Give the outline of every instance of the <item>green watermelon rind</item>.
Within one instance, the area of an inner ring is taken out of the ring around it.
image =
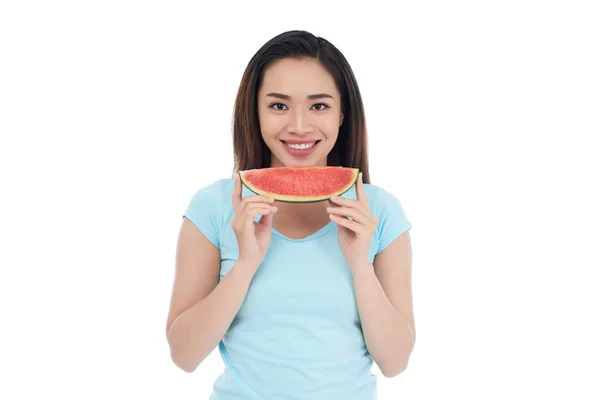
[[[327,195],[313,197],[301,196],[286,196],[259,190],[255,188],[248,182],[244,178],[244,171],[239,171],[238,174],[242,182],[249,190],[257,195],[260,195],[273,198],[277,201],[292,203],[313,203],[327,200],[334,195],[341,196],[353,187],[358,180],[359,172],[359,168],[346,168],[354,170],[353,176],[350,182],[343,188],[335,192],[333,192]]]

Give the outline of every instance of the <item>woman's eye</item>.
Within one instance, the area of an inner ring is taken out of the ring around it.
[[[280,103],[274,103],[270,105],[270,108],[274,108],[275,110],[280,111],[284,110],[286,106],[284,104]]]
[[[313,107],[317,106],[321,106],[319,110],[318,108],[317,111],[321,111],[327,108],[328,106],[327,104],[321,103],[317,103],[319,104],[315,104]]]

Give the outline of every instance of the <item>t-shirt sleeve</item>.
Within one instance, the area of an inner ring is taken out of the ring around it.
[[[406,231],[411,229],[412,225],[408,219],[402,205],[396,196],[380,188],[379,195],[379,217],[379,224],[376,232],[378,236],[378,246],[377,253],[381,252],[399,236]]]
[[[223,199],[222,190],[222,179],[198,190],[192,197],[182,217],[187,217],[200,231],[206,238],[218,248],[220,247],[219,239],[222,226],[222,204]]]

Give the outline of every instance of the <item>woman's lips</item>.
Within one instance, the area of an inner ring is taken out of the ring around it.
[[[286,150],[290,154],[294,156],[301,157],[306,156],[310,154],[315,151],[321,140],[305,140],[301,141],[295,140],[291,140],[289,141],[281,141],[282,145]],[[293,144],[314,143],[311,147],[304,149],[295,149],[289,146],[287,143]]]

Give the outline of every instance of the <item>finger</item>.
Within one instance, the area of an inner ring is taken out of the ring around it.
[[[234,189],[232,195],[232,202],[234,210],[238,209],[242,200],[241,194],[242,192],[242,185],[239,173],[236,172],[234,178]]]
[[[260,214],[260,210],[270,210],[272,206],[268,204],[264,203],[247,203],[241,205],[236,214],[234,218],[239,221],[245,221],[254,217]]]
[[[277,207],[261,202],[253,202],[255,203],[250,203],[246,204],[242,211],[242,215],[246,215],[251,214],[254,216],[258,216],[257,211],[260,210],[270,210],[274,211],[278,208]]]
[[[344,198],[340,196],[333,196],[329,199],[336,205],[337,205],[345,207],[358,209],[364,211],[364,207],[362,203],[361,203],[357,200],[352,199]]]
[[[331,201],[346,208],[357,210],[359,214],[365,216],[362,220],[366,224],[367,221],[378,221],[371,213],[368,204],[366,206],[356,200],[344,198],[339,196],[332,196]]]
[[[273,205],[275,201],[273,198],[265,197],[267,196],[257,195],[252,195],[244,197],[241,201],[242,205],[242,207],[244,207],[248,204],[260,203],[268,205]]]
[[[341,217],[330,213],[330,219],[336,223],[356,233],[361,239],[366,233],[366,226],[355,221],[348,220],[347,218]]]
[[[252,227],[254,223],[254,218],[260,215],[267,215],[276,211],[278,208],[265,204],[256,203],[252,204],[248,204],[243,213],[242,221],[243,229],[248,232]]]
[[[353,208],[339,207],[328,207],[326,212],[336,215],[345,217],[349,217],[361,224],[368,224],[369,220],[368,216],[358,210]]]

